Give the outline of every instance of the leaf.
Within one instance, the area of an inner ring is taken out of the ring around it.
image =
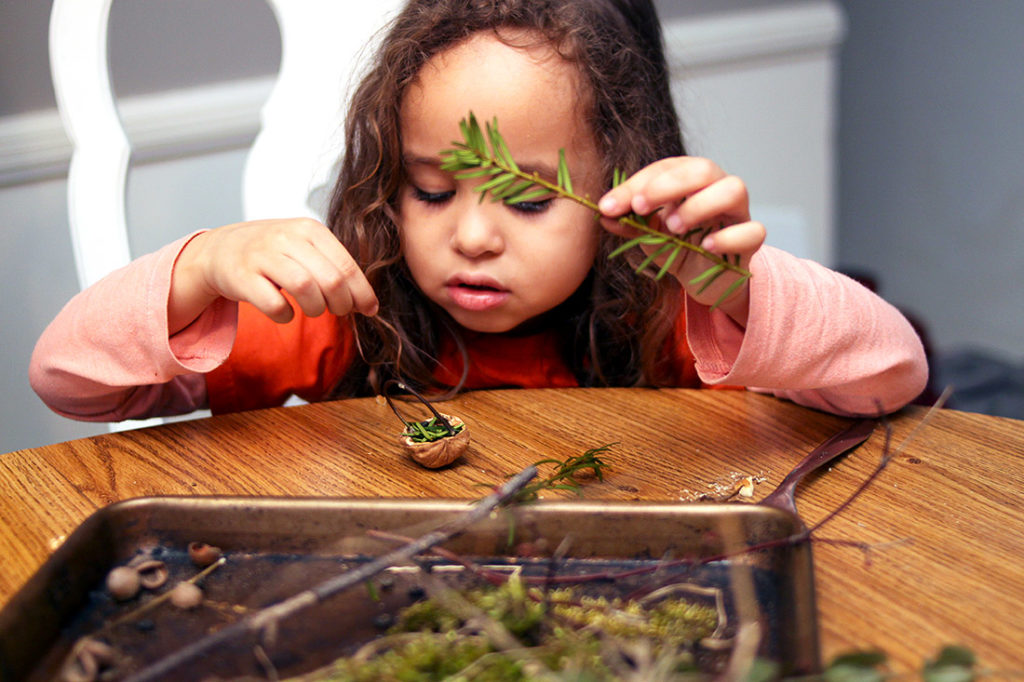
[[[695,277],[689,281],[689,285],[696,285],[702,281],[710,278],[709,284],[719,274],[725,270],[725,266],[720,264],[716,264]],[[707,284],[700,290],[701,291],[706,288]]]
[[[486,145],[483,133],[474,114],[470,112],[467,127],[463,128],[463,136],[468,146],[477,152],[482,156],[486,151]]]
[[[640,245],[649,245],[661,243],[663,240],[659,235],[647,235],[645,234],[631,239],[621,244],[609,255],[609,259],[614,258],[634,247]]]
[[[658,249],[648,254],[645,258],[634,270],[639,274],[645,270],[659,257],[665,254],[669,250],[673,248],[672,243],[663,243]]]
[[[841,665],[848,665],[866,667],[876,667],[886,662],[887,658],[886,654],[879,651],[860,651],[850,652],[836,656],[830,663],[828,667],[830,668]]]
[[[495,157],[504,164],[510,171],[520,171],[510,152],[503,138],[498,131],[498,123],[496,117],[492,124],[488,126],[488,137],[490,138]]]
[[[494,188],[499,188],[506,183],[509,183],[515,180],[516,176],[511,173],[501,173],[484,183],[476,187],[476,191],[480,192],[482,195]]]
[[[676,261],[682,250],[681,246],[676,245],[674,249],[662,265],[655,277],[655,280],[659,280],[667,274],[674,263]]]
[[[974,654],[970,649],[960,646],[946,646],[940,652],[934,663],[948,665],[960,665],[970,667],[976,665],[976,658]]]
[[[558,175],[557,182],[558,186],[562,188],[567,192],[571,194],[573,191],[571,179],[565,155],[564,148],[559,150]]]
[[[716,301],[712,306],[712,310],[716,309],[720,304],[724,302],[738,289],[747,281],[747,277],[740,277],[734,281]]]
[[[922,671],[922,679],[926,682],[970,682],[976,678],[973,668],[975,664],[975,657],[972,651],[963,647],[955,646],[947,646],[942,649],[935,660],[927,662]]]
[[[622,170],[618,168],[613,168],[612,188],[616,187],[620,185],[624,182],[626,178],[625,174]]]
[[[457,177],[460,179],[468,179],[498,174],[502,172],[500,168],[496,167],[482,167],[478,168],[470,169],[457,173]],[[442,165],[442,170],[447,170],[443,167]]]
[[[538,188],[518,195],[512,196],[505,199],[506,203],[515,204],[531,201],[544,197],[551,193],[545,188]]]
[[[459,124],[463,140],[468,142],[472,137],[471,127],[476,123],[475,115],[471,112],[468,118],[461,120]],[[460,143],[453,143],[457,145]]]
[[[496,198],[508,203],[519,203],[509,201],[509,197],[521,194],[526,190],[533,186],[533,183],[528,180],[518,180],[499,190],[492,191],[492,195]]]
[[[877,668],[887,660],[885,654],[877,651],[860,651],[841,655],[832,660],[824,673],[825,682],[879,682],[884,679],[884,674]]]

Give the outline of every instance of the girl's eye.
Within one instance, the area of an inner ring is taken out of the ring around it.
[[[430,204],[439,204],[445,202],[454,196],[454,190],[438,192],[429,192],[413,186],[414,197],[419,201]]]
[[[545,212],[552,204],[553,198],[549,198],[544,200],[534,201],[526,201],[508,205],[512,210],[523,213],[530,214]]]

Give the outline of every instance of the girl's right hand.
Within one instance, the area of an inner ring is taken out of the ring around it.
[[[352,257],[326,226],[312,219],[299,218],[244,222],[225,226],[196,235],[183,249],[174,267],[168,304],[168,324],[172,334],[188,325],[219,297],[237,301],[247,301],[276,322],[285,323],[293,318],[294,310],[282,292],[290,294],[306,315],[315,317],[327,311],[340,316],[355,311],[372,317],[378,311],[378,300],[367,279]]]

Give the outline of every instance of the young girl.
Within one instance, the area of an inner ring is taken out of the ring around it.
[[[292,393],[311,401],[376,393],[386,379],[400,376],[407,384],[436,395],[477,388],[512,387],[738,385],[765,390],[798,403],[841,414],[875,414],[901,407],[923,390],[927,371],[921,343],[897,310],[842,275],[763,245],[765,228],[750,219],[745,185],[708,160],[684,156],[656,15],[649,0],[411,0],[389,31],[351,104],[346,125],[346,151],[325,225],[306,219],[244,222],[194,234],[138,260],[75,297],[42,335],[29,369],[33,387],[54,411],[75,418],[106,421],[185,412],[207,406],[220,412],[279,405]],[[600,216],[564,198],[543,197],[513,205],[479,199],[479,179],[460,178],[441,169],[440,154],[459,138],[459,121],[472,111],[481,120],[496,120],[518,164],[554,181],[560,149],[564,149],[576,193],[599,198]],[[716,307],[736,275],[724,274],[707,290],[689,282],[710,264],[696,252],[672,262],[671,275],[657,280],[632,271],[644,253],[607,257],[631,233],[614,219],[632,211],[648,216],[654,228],[679,235],[704,225],[720,226],[700,244],[715,254],[734,254],[754,275]],[[609,192],[616,167],[632,175]]]

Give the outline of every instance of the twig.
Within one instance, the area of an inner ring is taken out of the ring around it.
[[[536,467],[526,468],[494,492],[463,513],[431,532],[406,545],[345,573],[329,578],[318,585],[252,614],[173,653],[127,678],[125,682],[144,682],[158,679],[184,665],[212,652],[218,647],[237,637],[259,633],[271,635],[282,620],[368,579],[389,567],[404,561],[460,534],[473,524],[486,517],[496,508],[509,500],[536,475]]]
[[[948,399],[951,391],[948,387],[929,409],[919,423],[915,426],[904,440],[895,448],[891,448],[892,434],[891,424],[885,423],[885,441],[883,447],[883,454],[879,463],[872,472],[850,496],[823,518],[806,531],[805,536],[809,536],[841,513],[871,485],[887,466],[897,453],[903,450],[909,443],[931,419],[937,410],[941,408]]]

